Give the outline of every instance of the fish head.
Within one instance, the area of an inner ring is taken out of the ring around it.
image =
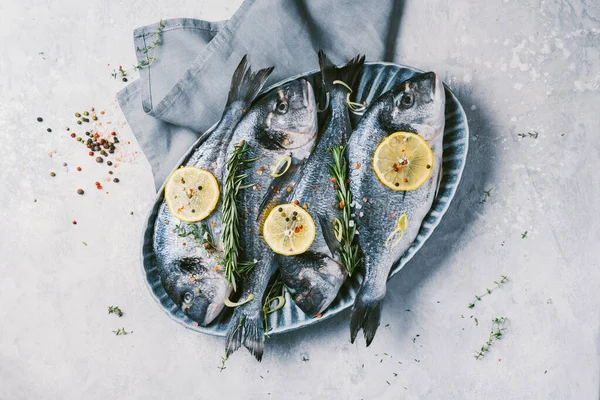
[[[231,292],[231,288],[221,274],[213,269],[210,264],[199,258],[184,258],[175,262],[171,272],[163,280],[163,287],[175,304],[191,319],[201,325],[206,325],[213,321],[220,313],[224,307],[224,301]]]
[[[260,112],[261,122],[261,128],[258,135],[259,142],[266,148],[273,150],[288,150],[293,154],[314,144],[318,130],[316,101],[312,86],[306,79],[296,79],[280,86],[268,92],[256,105]]]
[[[387,105],[386,112],[382,112],[382,125],[389,131],[400,131],[404,130],[413,131],[429,141],[434,139],[443,131],[445,119],[445,90],[440,76],[432,72],[418,74],[407,80],[391,91]]]
[[[314,317],[323,312],[335,299],[347,275],[345,268],[329,257],[316,255],[308,260],[304,256],[302,267],[297,272],[293,279],[286,279],[285,283],[294,301],[305,314],[310,317]]]

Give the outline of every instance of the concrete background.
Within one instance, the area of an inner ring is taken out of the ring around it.
[[[425,247],[389,285],[382,323],[372,347],[349,343],[347,313],[312,328],[268,340],[264,361],[259,365],[245,350],[234,354],[220,373],[223,340],[188,331],[168,318],[149,296],[140,274],[139,241],[145,213],[155,197],[150,170],[115,106],[115,93],[125,84],[109,77],[114,66],[134,63],[131,34],[135,27],[178,16],[216,20],[229,18],[242,1],[93,0],[89,1],[3,0],[0,4],[0,203],[0,399],[139,399],[144,398],[331,399],[597,399],[599,394],[600,185],[598,174],[600,167],[600,5],[592,0],[530,1],[406,1],[398,42],[405,63],[441,73],[467,109],[472,134],[468,162],[458,193],[444,220]],[[64,129],[74,125],[73,113],[91,106],[104,110],[127,144],[117,171],[121,184],[106,182],[106,166],[97,165]],[[488,336],[492,317],[508,317],[506,333],[480,361],[472,357]],[[469,310],[466,306],[503,274],[510,280]],[[108,305],[119,305],[126,314],[120,319],[107,313]],[[123,327],[133,334],[116,337],[111,331]],[[537,139],[517,135],[532,130],[539,132]],[[102,192],[93,187],[96,180],[105,184]],[[83,197],[74,193],[79,186],[87,191]],[[482,204],[485,190],[492,188],[490,197]]]

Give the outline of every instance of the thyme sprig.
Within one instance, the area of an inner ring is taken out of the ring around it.
[[[491,196],[491,192],[493,188],[493,187],[486,191],[484,191],[484,196],[482,200],[479,202],[482,204],[486,203],[488,198]]]
[[[506,320],[504,317],[498,317],[492,320],[492,325],[490,333],[488,339],[484,345],[482,345],[480,349],[476,352],[475,357],[477,360],[484,356],[491,346],[493,342],[499,340],[503,335],[506,329],[507,328],[503,327]]]
[[[486,288],[486,292],[481,295],[475,295],[475,301],[471,303],[469,303],[468,308],[472,309],[473,308],[475,307],[476,302],[481,301],[484,296],[489,295],[491,294],[493,290],[500,287],[501,285],[502,284],[508,281],[508,277],[503,275],[501,275],[501,280],[499,281],[493,281],[496,285],[496,287],[491,289]]]
[[[122,311],[119,307],[120,306],[109,306],[108,309],[108,314],[115,314],[119,317],[122,317],[124,313]]]
[[[333,164],[327,164],[327,168],[332,176],[332,180],[336,185],[336,195],[341,211],[341,248],[339,252],[343,264],[346,268],[350,276],[352,275],[360,261],[359,247],[354,241],[356,231],[356,227],[351,215],[351,211],[352,195],[350,191],[347,177],[348,173],[347,162],[345,156],[345,147],[340,145],[334,145],[331,149]]]
[[[128,332],[123,328],[118,328],[117,330],[113,330],[113,332],[116,336],[127,335],[133,333],[133,331]]]
[[[539,133],[536,131],[531,131],[533,132],[519,133],[518,132],[518,136],[522,138],[530,137],[536,139],[538,138]]]
[[[226,165],[227,171],[227,176],[224,183],[224,191],[222,212],[223,234],[223,257],[222,261],[227,281],[232,285],[234,292],[236,289],[236,281],[240,276],[249,273],[258,261],[238,261],[239,251],[239,211],[236,202],[237,195],[240,190],[253,186],[243,184],[248,175],[247,173],[243,173],[243,169],[246,164],[256,160],[256,158],[248,158],[251,151],[250,147],[244,140],[234,147],[235,148]]]
[[[263,321],[264,332],[268,338],[268,333],[271,329],[268,322],[268,316],[272,313],[278,310],[284,306],[285,302],[285,287],[281,278],[278,273],[276,277],[272,282],[267,288],[265,300],[262,307]],[[277,299],[277,304],[272,308],[272,303]]]
[[[174,231],[178,236],[182,237],[186,237],[191,236],[208,251],[212,252],[217,248],[214,242],[207,225],[203,223],[199,225],[197,224],[177,224],[174,229]]]
[[[161,35],[165,25],[162,19],[161,19],[156,30],[153,34],[153,39],[152,43],[142,48],[136,46],[136,51],[144,54],[146,58],[142,60],[136,65],[135,64],[132,68],[125,70],[121,65],[118,70],[113,70],[111,76],[115,79],[119,76],[125,78],[127,75],[127,73],[135,70],[139,70],[148,67],[156,61],[155,53],[158,46],[161,42]]]

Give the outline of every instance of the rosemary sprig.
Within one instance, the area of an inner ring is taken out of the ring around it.
[[[118,70],[113,70],[111,76],[115,79],[119,76],[126,77],[128,72],[135,70],[143,69],[148,67],[156,61],[155,52],[156,47],[161,43],[160,38],[163,29],[165,25],[162,19],[161,19],[157,28],[153,35],[153,40],[151,44],[141,48],[137,46],[136,51],[144,54],[146,58],[145,60],[141,60],[138,64],[129,69],[125,70],[120,66]]]
[[[280,309],[285,303],[285,287],[281,278],[278,273],[276,277],[268,287],[266,291],[267,294],[263,303],[262,309],[263,319],[263,323],[264,331],[267,337],[270,330],[268,319],[268,315]],[[273,307],[271,306],[274,300],[277,300],[277,304]]]
[[[119,307],[120,306],[109,306],[108,309],[108,314],[115,314],[119,317],[122,317],[124,313],[122,311]]]
[[[508,277],[503,275],[502,275],[500,281],[494,281],[495,285],[496,283],[496,288],[494,288],[490,289],[486,288],[486,292],[481,295],[475,295],[475,301],[469,304],[467,307],[471,309],[475,307],[476,302],[481,301],[484,296],[489,295],[491,294],[493,290],[500,287],[500,285],[508,281]]]
[[[232,285],[234,292],[236,289],[236,279],[242,275],[248,273],[256,265],[257,261],[251,261],[241,262],[238,260],[239,250],[239,211],[236,202],[236,198],[239,191],[253,185],[242,185],[248,174],[242,172],[244,165],[256,160],[256,158],[251,159],[247,158],[251,150],[250,146],[245,141],[241,141],[235,148],[226,165],[227,171],[227,176],[224,183],[224,191],[222,212],[223,234],[223,257],[222,262],[225,272],[226,279]]]
[[[199,225],[197,224],[177,224],[174,229],[174,231],[178,236],[183,237],[191,236],[208,251],[211,252],[217,248],[214,242],[207,225],[203,223]]]
[[[522,238],[523,239],[527,238],[528,231],[526,231],[521,234]]]
[[[341,242],[340,257],[350,276],[352,275],[360,260],[359,248],[354,241],[356,231],[356,227],[354,221],[351,216],[351,211],[352,195],[349,189],[347,177],[348,172],[347,167],[347,162],[345,156],[345,147],[340,145],[335,145],[331,150],[333,160],[333,164],[328,164],[327,167],[332,176],[332,180],[336,185],[336,195],[341,211]]]
[[[504,317],[499,317],[492,320],[492,327],[488,339],[485,344],[481,346],[480,350],[476,352],[475,357],[476,359],[480,359],[489,349],[493,343],[495,341],[499,340],[503,335],[506,329],[502,326],[506,320]]]

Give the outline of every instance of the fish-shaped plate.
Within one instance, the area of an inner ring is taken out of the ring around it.
[[[443,167],[439,189],[430,210],[424,219],[413,246],[408,249],[391,271],[388,279],[398,273],[423,245],[440,222],[454,196],[463,172],[468,149],[469,132],[465,112],[455,95],[445,86],[446,97],[445,124],[443,143]],[[159,208],[164,199],[164,184],[159,191],[157,197],[148,217],[143,234],[141,252],[144,279],[152,296],[172,319],[190,329],[203,333],[218,336],[225,336],[232,311],[226,308],[217,319],[207,326],[199,326],[184,314],[180,308],[175,305],[164,290],[158,272],[155,252],[162,249],[154,249],[154,228]],[[337,297],[320,318],[309,318],[294,304],[287,291],[285,306],[269,315],[269,335],[287,332],[318,323],[351,307],[363,278],[358,272],[344,283]],[[423,71],[407,66],[381,62],[371,62],[364,65],[356,91],[352,96],[354,101],[368,105],[382,94],[410,77]],[[295,76],[264,89],[264,93],[293,79],[304,78],[313,83],[319,71],[315,70],[301,75]],[[183,166],[194,152],[212,132],[213,127],[200,137],[178,164]],[[360,117],[352,115],[354,126]]]

